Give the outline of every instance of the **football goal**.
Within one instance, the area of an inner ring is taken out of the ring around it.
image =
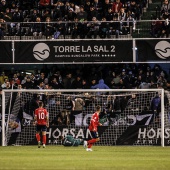
[[[38,106],[38,101],[43,101],[45,107],[49,113],[49,119],[50,125],[47,131],[47,145],[60,145],[59,136],[69,134],[73,135],[74,137],[88,139],[91,135],[88,126],[92,115],[95,111],[95,106],[100,105],[102,109],[100,115],[100,122],[103,124],[98,129],[100,140],[96,145],[104,145],[108,146],[115,145],[156,145],[161,146],[170,145],[170,141],[169,102],[169,93],[163,89],[110,89],[106,90],[96,89],[95,90],[89,89],[67,89],[56,90],[52,89],[48,90],[22,89],[15,89],[11,90],[2,90],[2,146],[15,145],[32,145],[36,144],[35,133],[35,127],[33,119],[34,117],[34,111]]]

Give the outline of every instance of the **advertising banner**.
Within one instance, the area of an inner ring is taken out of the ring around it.
[[[169,39],[165,40],[158,39],[154,40],[136,40],[137,56],[137,57],[136,61],[139,62],[158,61],[163,62],[170,62],[170,41]]]
[[[161,131],[160,122],[154,122],[154,115],[152,111],[148,110],[144,110],[137,115],[136,115],[130,113],[129,115],[114,117],[116,116],[107,116],[106,119],[98,129],[99,136],[101,140],[96,145],[110,145],[108,146],[115,145],[156,145],[161,146]],[[93,114],[84,114],[81,113],[74,115],[73,123],[68,126],[64,125],[56,125],[51,123],[50,127],[47,130],[47,145],[61,145],[61,140],[58,138],[61,136],[66,136],[67,134],[71,135],[76,138],[86,139],[87,140],[91,138],[91,134],[88,128],[90,119]],[[15,145],[16,143],[20,145],[36,145],[37,143],[35,136],[35,127],[32,123],[32,117],[24,112],[22,121],[22,125],[17,126],[17,128],[11,130],[11,134],[8,145]],[[167,125],[165,128],[165,146],[170,146],[170,129]],[[32,135],[25,135],[29,132]],[[27,137],[24,140],[23,136]],[[104,118],[102,117],[100,120]]]
[[[103,40],[99,41],[91,40],[86,40],[80,41],[76,40],[73,40],[69,41],[47,41],[41,42],[31,41],[23,42],[25,41],[19,42],[15,42],[15,63],[55,63],[72,62],[70,63],[79,62],[132,62],[133,60],[132,45],[132,40],[125,40],[121,41],[111,40]]]
[[[12,43],[10,42],[4,41],[2,42],[1,40],[0,45],[0,50],[1,52],[0,57],[1,55],[0,59],[1,57],[0,63],[12,63],[13,62],[12,55]]]
[[[110,126],[102,126],[98,128],[98,132],[101,140],[95,145],[136,145],[143,146],[147,145],[156,146],[161,146],[161,128],[153,128],[145,126],[140,126],[142,125],[136,126],[129,126],[122,134],[122,128],[120,128],[120,127],[116,129],[112,127],[112,130]],[[87,127],[81,126],[78,128],[74,127],[62,126],[50,126],[47,131],[47,144],[50,145],[61,145],[61,141],[59,139],[60,136],[66,136],[67,134],[71,135],[76,138],[87,139],[85,140],[91,139],[91,134]],[[170,128],[165,128],[165,146],[170,146]],[[13,133],[11,137],[11,141],[15,143],[18,137],[18,133]],[[32,138],[31,137],[28,144],[33,145],[37,145],[37,142],[35,137]]]

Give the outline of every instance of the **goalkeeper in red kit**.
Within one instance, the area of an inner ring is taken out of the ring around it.
[[[97,127],[102,125],[99,121],[99,115],[101,111],[101,107],[98,105],[96,108],[96,110],[94,114],[92,116],[90,122],[89,129],[91,133],[92,137],[92,139],[87,141],[84,141],[84,147],[87,147],[86,151],[92,151],[92,145],[100,140],[98,136]]]
[[[39,108],[36,109],[34,115],[34,119],[36,127],[36,137],[38,144],[38,148],[42,147],[41,146],[40,132],[41,133],[42,131],[42,138],[43,148],[47,147],[46,146],[46,135],[47,127],[49,127],[49,122],[48,113],[46,109],[44,108],[43,107],[43,102],[40,101],[39,104]]]

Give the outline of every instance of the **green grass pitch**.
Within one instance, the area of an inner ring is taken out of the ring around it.
[[[76,147],[52,146],[48,146],[45,148],[39,148],[36,146],[8,146],[6,147],[0,147],[0,170],[170,170],[170,147],[164,147],[132,146],[93,146],[93,152],[87,152],[82,146]]]

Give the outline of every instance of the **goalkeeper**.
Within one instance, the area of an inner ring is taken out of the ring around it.
[[[58,138],[61,139],[62,143],[62,145],[67,146],[76,146],[83,145],[83,143],[87,141],[83,140],[85,139],[75,138],[71,135],[66,135],[65,137],[61,136]]]

